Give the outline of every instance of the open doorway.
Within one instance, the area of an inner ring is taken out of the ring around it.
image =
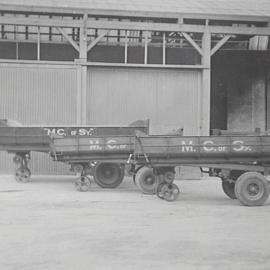
[[[211,129],[218,129],[232,131],[238,131],[251,132],[257,129],[265,132],[269,127],[270,117],[268,107],[268,92],[270,64],[270,51],[221,51],[212,57],[211,90],[211,108],[210,125]]]

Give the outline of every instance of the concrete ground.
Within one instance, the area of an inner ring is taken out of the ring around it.
[[[228,199],[222,192],[220,181],[214,179],[176,181],[182,193],[176,202],[163,201],[154,196],[141,194],[130,178],[126,178],[119,188],[111,190],[105,190],[98,187],[93,183],[91,191],[85,193],[75,192],[72,176],[59,177],[47,176],[33,176],[32,183],[24,184],[15,182],[12,176],[0,176],[0,270],[38,270],[43,269],[62,270],[95,270],[120,269],[160,270],[222,269],[227,270],[233,269],[242,270],[270,269],[270,204],[260,207],[242,207],[237,201]]]

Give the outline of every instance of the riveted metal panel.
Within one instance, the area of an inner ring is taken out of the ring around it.
[[[87,124],[128,124],[133,121],[137,120],[150,119],[150,133],[155,134],[161,134],[173,132],[183,128],[185,135],[198,135],[200,127],[200,102],[201,72],[196,70],[174,70],[144,69],[132,68],[128,69],[114,68],[88,68],[88,83],[86,103],[87,103]]]
[[[70,66],[13,64],[0,64],[0,119],[13,119],[20,122],[25,125],[69,125],[76,124],[76,102],[77,74],[76,69]],[[53,163],[46,154],[32,153],[31,167],[33,168],[33,173],[62,173],[67,171],[67,168],[61,164]],[[12,172],[14,168],[11,157],[5,153],[0,153],[0,172]]]

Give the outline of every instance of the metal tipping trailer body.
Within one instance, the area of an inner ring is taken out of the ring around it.
[[[128,160],[130,155],[132,155],[132,160],[138,164],[169,165],[215,164],[242,163],[253,164],[266,163],[270,163],[270,136],[149,136],[109,136],[106,135],[102,136],[95,136],[88,138],[77,137],[60,138],[56,137],[52,138],[51,147],[55,160],[67,162],[79,160],[98,161],[104,160],[113,161],[116,159],[124,162]]]
[[[244,205],[262,205],[269,196],[269,186],[263,174],[269,172],[270,162],[270,136],[143,136],[94,136],[90,138],[53,138],[52,142],[53,156],[55,160],[66,162],[72,165],[76,165],[82,177],[79,184],[79,189],[87,179],[85,167],[92,162],[98,162],[98,166],[95,166],[94,173],[97,182],[101,182],[101,186],[106,187],[105,182],[111,178],[121,177],[121,172],[115,173],[115,163],[124,164],[126,163],[131,165],[135,180],[142,191],[146,193],[152,193],[156,192],[159,197],[168,200],[173,200],[179,195],[179,190],[173,182],[175,175],[175,166],[184,165],[203,167],[210,167],[209,174],[217,176],[221,178],[224,191],[231,198],[237,197]],[[102,167],[100,169],[99,164],[107,164]],[[250,183],[246,187],[244,183]]]
[[[138,163],[142,162],[143,164],[146,157],[154,164],[206,164],[247,163],[270,163],[270,136],[185,136],[181,137],[169,136],[140,136],[135,140],[134,155]]]
[[[0,127],[0,150],[11,152],[28,152],[32,151],[49,152],[50,150],[50,138],[42,127]]]
[[[58,126],[23,126],[17,123],[13,126],[8,126],[9,120],[0,120],[0,151],[5,151],[15,154],[14,159],[14,163],[19,164],[19,168],[15,171],[15,177],[17,181],[25,182],[29,181],[31,173],[28,168],[28,164],[30,159],[30,152],[32,151],[49,153],[52,151],[51,146],[51,137],[55,136],[59,138],[90,138],[94,136],[115,136],[120,135],[130,136],[135,134],[135,132],[141,132],[148,135],[149,129],[149,121],[137,121],[132,123],[128,126],[115,125],[107,126],[88,125],[82,126],[66,126],[62,125]]]
[[[19,126],[15,127],[5,126],[0,126],[0,150],[12,152],[21,151],[33,151],[50,152],[50,137],[55,136],[63,138],[64,137],[88,137],[108,135],[134,135],[135,132],[138,131],[148,134],[149,130],[149,123],[144,125],[120,126],[96,126],[92,125],[86,126]]]
[[[72,138],[64,138],[52,137],[51,146],[52,152],[52,156],[54,160],[67,162],[68,163],[74,162],[93,161],[98,161],[121,162],[126,163],[129,155],[133,153],[135,148],[135,135],[125,136],[119,135],[121,136],[94,136],[90,138],[84,138],[80,137]]]

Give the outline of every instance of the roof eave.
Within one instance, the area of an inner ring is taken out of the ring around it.
[[[247,15],[227,14],[198,13],[190,13],[168,12],[132,10],[102,9],[92,9],[64,7],[39,6],[27,5],[18,5],[0,4],[0,10],[5,11],[21,12],[38,13],[47,13],[54,14],[52,13],[63,14],[70,14],[79,15],[87,13],[87,14],[95,16],[125,17],[129,17],[162,18],[167,18],[176,19],[180,18],[199,19],[221,20],[236,21],[247,21],[266,22],[270,22],[270,16]]]

